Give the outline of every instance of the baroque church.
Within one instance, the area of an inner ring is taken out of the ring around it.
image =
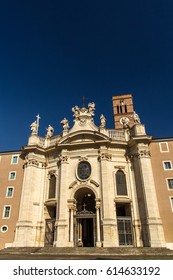
[[[166,247],[168,243],[173,244],[168,231],[173,229],[171,225],[164,230],[164,225],[159,208],[159,200],[153,171],[150,144],[153,138],[147,134],[145,128],[133,107],[132,94],[113,96],[113,105],[115,128],[107,129],[105,116],[101,115],[99,127],[94,123],[95,105],[92,101],[85,107],[80,108],[76,106],[72,108],[74,124],[71,129],[67,119],[62,120],[62,134],[54,135],[54,129],[49,126],[45,137],[39,137],[38,132],[38,120],[31,124],[31,134],[28,140],[28,145],[23,147],[20,156],[24,167],[20,196],[18,194],[19,209],[14,228],[14,235],[13,240],[6,240],[6,246],[17,247],[42,247],[46,246],[61,247],[117,247],[122,246],[145,247]]]
[[[14,246],[37,246],[52,245],[56,247],[91,246],[102,247],[116,247],[122,245],[164,247],[165,243],[162,224],[159,214],[151,163],[150,153],[148,145],[151,138],[146,134],[145,129],[138,116],[123,100],[117,108],[117,114],[124,111],[125,116],[118,119],[123,129],[106,129],[106,118],[101,114],[99,127],[94,124],[95,103],[89,103],[87,107],[80,108],[76,105],[73,109],[74,126],[69,130],[68,120],[64,119],[61,123],[63,127],[62,135],[53,136],[53,128],[48,126],[46,138],[39,137],[37,133],[37,121],[31,125],[32,132],[27,146],[23,150],[25,167],[19,217],[16,227]],[[128,117],[129,110],[132,115]]]

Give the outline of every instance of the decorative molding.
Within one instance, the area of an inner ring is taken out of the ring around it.
[[[24,163],[24,167],[31,166],[39,167],[39,161],[38,161],[34,159],[25,159]]]
[[[79,182],[76,180],[74,181],[70,184],[69,189],[71,189]]]
[[[50,170],[48,173],[48,179],[50,180],[52,175],[55,175],[53,176],[57,177],[56,170]]]
[[[106,160],[110,161],[112,158],[112,154],[108,153],[101,153],[98,157],[99,162],[100,161],[102,160]]]
[[[99,184],[95,181],[91,179],[90,182],[92,184],[96,186],[97,187],[99,187]]]
[[[82,155],[79,159],[79,161],[88,161],[88,160],[87,156],[83,156],[82,158]]]
[[[139,158],[150,158],[151,156],[151,154],[149,150],[137,150],[139,151],[131,155],[132,158],[136,158],[134,157]]]
[[[68,156],[62,155],[60,154],[58,157],[58,163],[68,163]]]
[[[43,168],[46,168],[48,164],[45,162],[43,162],[42,165]]]
[[[124,171],[125,167],[126,166],[114,166],[115,169],[122,170],[123,169]]]

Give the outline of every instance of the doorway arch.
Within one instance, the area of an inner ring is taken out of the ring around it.
[[[74,195],[74,197],[76,201],[76,213],[74,216],[74,237],[75,245],[77,246],[90,247],[94,247],[96,243],[96,207],[95,195],[93,191],[89,188],[88,187],[85,187],[78,189]]]

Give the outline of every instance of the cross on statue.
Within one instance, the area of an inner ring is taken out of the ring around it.
[[[87,97],[86,99],[84,95],[81,99],[82,101],[83,107],[85,107],[85,102],[87,99]]]
[[[37,132],[38,134],[39,121],[40,118],[39,113],[36,117],[37,127]]]

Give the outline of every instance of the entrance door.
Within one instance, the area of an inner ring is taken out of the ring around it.
[[[55,227],[55,219],[46,219],[45,230],[45,246],[53,246],[54,239]]]
[[[93,219],[91,218],[84,218],[86,219],[82,219],[82,236],[83,246],[86,247],[93,247],[94,245],[94,236],[93,223]]]
[[[75,239],[76,246],[78,246],[78,242],[81,241],[84,248],[85,247],[94,247],[95,245],[96,235],[96,231],[95,226],[96,228],[95,221],[95,215],[91,215],[91,217],[79,217],[81,218],[76,217],[76,222],[75,237],[76,241]]]

